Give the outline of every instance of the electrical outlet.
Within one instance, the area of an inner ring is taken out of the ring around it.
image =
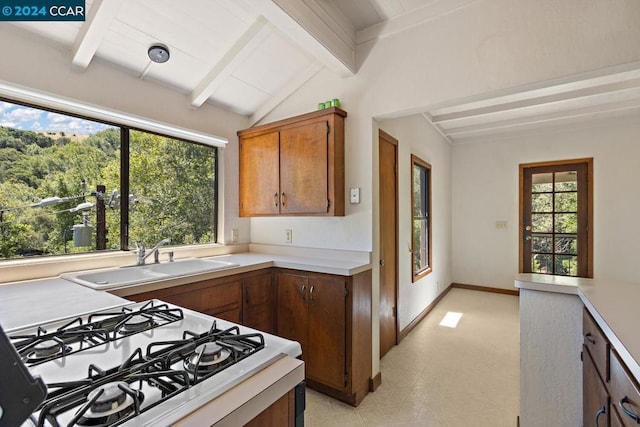
[[[238,243],[239,238],[238,233],[239,235],[239,231],[237,228],[233,228],[231,234],[231,239],[232,243]]]
[[[292,230],[290,229],[286,229],[285,232],[285,243],[292,243]]]
[[[360,188],[355,187],[350,189],[350,203],[352,204],[356,204],[360,203]]]
[[[507,229],[507,221],[496,221],[495,224],[495,228],[498,229]]]

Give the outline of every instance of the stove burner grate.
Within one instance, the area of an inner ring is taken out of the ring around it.
[[[193,353],[186,358],[183,363],[186,370],[193,375],[197,372],[204,373],[211,371],[217,368],[232,356],[232,350],[221,346],[215,342],[208,342],[198,346]]]
[[[22,359],[29,366],[33,366],[83,350],[147,330],[183,319],[184,315],[180,308],[171,308],[165,303],[158,304],[152,300],[137,308],[123,307],[121,311],[114,312],[108,311],[95,313],[87,316],[86,321],[80,316],[50,332],[39,326],[34,333],[25,335],[15,335],[9,337]]]
[[[139,410],[140,405],[144,399],[143,393],[138,390],[131,389],[125,381],[116,381],[118,382],[107,383],[92,390],[87,397],[87,403],[79,409],[74,419],[79,426],[108,426],[126,417]]]

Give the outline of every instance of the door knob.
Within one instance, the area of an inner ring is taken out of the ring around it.
[[[381,266],[384,266],[385,264],[384,258],[383,260],[382,258],[379,262],[380,267]]]

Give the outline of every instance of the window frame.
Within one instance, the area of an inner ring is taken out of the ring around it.
[[[412,283],[416,282],[429,274],[433,271],[432,260],[432,166],[428,163],[412,153],[411,158],[411,171],[410,175],[411,181],[411,247],[411,269]],[[421,201],[425,202],[427,208],[426,217],[417,217],[414,215],[415,209],[414,209],[416,201],[414,197],[415,193],[414,182],[414,171],[416,166],[424,169],[426,177],[426,188],[421,188],[421,194],[425,197]],[[415,246],[415,240],[413,237],[416,230],[414,225],[416,219],[424,219],[426,222],[428,236],[425,248],[417,248]],[[416,253],[422,253],[422,249],[426,250],[427,266],[416,271],[415,264]]]
[[[198,244],[199,245],[218,244],[219,202],[219,153],[218,146],[190,140],[185,138],[162,133],[142,128],[135,127],[113,121],[93,117],[46,106],[31,102],[0,95],[0,102],[7,102],[12,104],[67,116],[100,123],[118,128],[120,132],[120,190],[122,194],[129,194],[130,154],[130,131],[137,131],[155,135],[190,144],[194,144],[212,149],[214,157],[214,175],[215,179],[213,184],[214,198],[213,214],[214,218],[212,230],[213,238],[211,242]],[[119,249],[102,250],[94,249],[86,252],[59,254],[38,255],[20,258],[0,258],[0,263],[4,261],[14,261],[20,259],[31,260],[67,256],[121,252],[129,252],[129,209],[120,209],[120,229],[119,234],[120,242]],[[182,246],[192,246],[190,245],[178,245]]]
[[[525,163],[519,165],[519,260],[518,272],[522,273],[532,269],[529,265],[531,252],[524,249],[529,232],[526,228],[529,223],[525,223],[525,213],[531,202],[527,203],[525,199],[527,192],[525,175],[535,170],[539,173],[543,172],[554,173],[565,169],[582,168],[585,175],[582,184],[587,186],[582,195],[587,199],[582,202],[584,206],[578,210],[577,214],[584,225],[583,229],[576,232],[582,241],[583,265],[577,276],[563,276],[567,277],[581,277],[592,278],[594,265],[593,258],[593,243],[594,237],[593,222],[594,160],[591,156],[590,158],[582,158]],[[548,273],[535,273],[539,275]]]

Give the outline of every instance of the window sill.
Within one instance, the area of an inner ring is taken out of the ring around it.
[[[432,272],[432,267],[429,267],[417,273],[413,273],[412,278],[412,283],[414,283],[425,277]]]
[[[135,251],[113,251],[109,252],[69,255],[54,256],[31,259],[8,260],[0,261],[0,275],[2,279],[0,285],[13,282],[54,277],[67,272],[114,267],[135,264],[136,260]],[[249,251],[248,245],[244,244],[236,245],[206,244],[188,246],[172,247],[168,246],[160,249],[161,261],[165,260],[165,252],[173,251],[176,259],[192,257],[207,257]]]

